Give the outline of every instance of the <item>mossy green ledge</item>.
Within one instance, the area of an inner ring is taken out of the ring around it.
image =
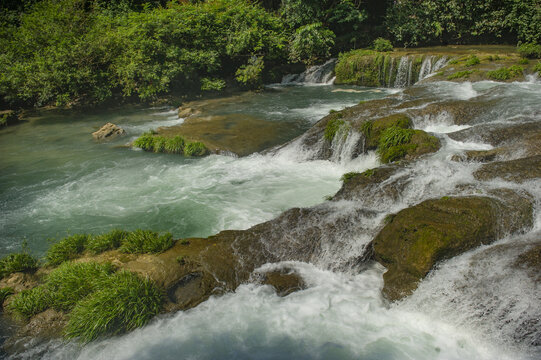
[[[374,258],[388,269],[384,276],[383,295],[393,302],[409,295],[416,289],[419,283],[437,263],[484,244],[489,244],[507,234],[530,228],[533,222],[533,209],[532,200],[509,190],[498,190],[499,198],[484,196],[450,197],[428,200],[399,212],[389,218],[388,222],[374,239],[372,243]]]

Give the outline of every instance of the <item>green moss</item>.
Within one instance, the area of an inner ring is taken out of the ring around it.
[[[385,85],[382,81],[384,80],[383,73],[385,66],[385,59],[386,55],[369,50],[355,50],[341,55],[335,68],[336,78],[336,84],[354,84],[366,86],[381,86]]]
[[[32,256],[25,252],[20,253],[16,253],[10,254],[0,259],[0,278],[4,277],[11,274],[15,272],[32,272],[38,269],[38,260]]]
[[[196,157],[201,156],[208,154],[208,150],[204,144],[200,142],[189,142],[185,144],[184,149],[184,154],[187,156],[192,156]]]
[[[105,251],[116,249],[121,246],[122,242],[128,236],[128,232],[121,230],[117,229],[113,229],[113,230],[105,234],[90,237],[86,245],[86,249],[90,250],[92,253],[97,254],[101,253]]]
[[[375,173],[375,169],[369,169],[365,171],[362,174],[363,176],[368,178],[372,177]]]
[[[175,260],[176,260],[179,265],[181,265],[181,266],[186,264],[187,258],[185,255],[181,255],[177,256]]]
[[[46,255],[47,264],[55,266],[60,264],[65,261],[77,258],[85,249],[85,247],[89,239],[89,236],[85,234],[74,234],[76,235],[69,236],[52,245],[48,251]]]
[[[119,250],[124,253],[133,253],[137,254],[146,253],[159,253],[165,251],[174,245],[172,234],[168,233],[160,235],[159,233],[148,230],[143,230],[139,229],[128,234],[128,235],[124,240]]]
[[[480,60],[476,55],[472,54],[465,63],[465,66],[469,67],[474,66],[480,64]]]
[[[334,117],[328,121],[324,132],[324,138],[329,141],[332,142],[336,134],[342,125],[343,126],[346,122],[338,117]]]
[[[9,287],[5,287],[0,289],[0,307],[2,306],[6,298],[11,295],[15,293],[13,288]]]
[[[497,70],[487,72],[487,77],[491,78],[490,79],[502,81],[509,80],[523,75],[524,70],[521,66],[515,65],[512,66],[508,67],[503,67]]]
[[[343,183],[347,183],[348,182],[353,178],[359,175],[359,173],[357,172],[350,172],[342,175],[341,180]]]
[[[184,240],[180,240],[180,244],[184,246],[186,246],[190,244],[190,241],[186,239],[182,239]]]
[[[70,311],[78,302],[102,287],[104,287],[110,275],[115,271],[111,264],[107,263],[102,264],[94,262],[79,263],[65,262],[49,274],[45,283],[44,287],[51,296],[50,302],[50,306],[60,311]]]
[[[412,125],[411,121],[407,115],[401,114],[395,114],[386,117],[363,123],[360,130],[366,137],[366,145],[367,149],[375,149],[378,147],[381,135],[387,129],[391,127],[406,128],[410,128]]]
[[[92,295],[77,304],[71,313],[65,332],[67,338],[78,338],[85,342],[91,341],[105,335],[116,335],[142,326],[161,311],[164,297],[161,291],[148,279],[142,279],[133,273],[122,271],[113,276],[107,286],[99,290]]]
[[[48,291],[43,286],[39,286],[29,290],[24,290],[15,296],[8,306],[9,311],[13,312],[17,316],[24,318],[28,318],[41,312],[50,307],[51,297]]]
[[[475,71],[471,70],[467,70],[463,71],[459,71],[448,76],[447,79],[447,80],[451,80],[463,78],[467,78]]]

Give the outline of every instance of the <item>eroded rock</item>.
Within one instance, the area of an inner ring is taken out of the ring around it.
[[[116,125],[111,123],[106,123],[108,124],[103,125],[100,129],[95,132],[92,133],[93,138],[96,140],[109,140],[119,136],[125,135],[125,130]]]
[[[541,155],[534,156],[507,161],[492,162],[484,165],[474,173],[474,177],[478,180],[486,181],[496,179],[500,179],[520,183],[541,177]]]

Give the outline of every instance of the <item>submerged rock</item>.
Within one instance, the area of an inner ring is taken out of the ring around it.
[[[126,134],[125,130],[116,125],[111,123],[106,123],[108,124],[103,125],[100,129],[95,132],[92,133],[93,138],[96,140],[109,140],[114,138],[118,136],[121,136]]]
[[[502,148],[496,148],[498,149],[486,150],[474,150],[466,151],[462,154],[453,155],[451,159],[453,161],[459,162],[463,161],[484,162],[489,162],[493,161],[498,157],[506,153],[508,149]]]
[[[282,297],[290,294],[297,291],[305,289],[306,285],[304,281],[301,276],[294,271],[290,269],[282,269],[278,270],[274,270],[270,271],[260,274],[258,274],[260,279],[259,282],[263,284],[272,286],[276,291],[277,295]]]
[[[486,181],[499,178],[507,181],[511,181],[519,183],[537,178],[541,178],[541,155],[537,155],[528,157],[515,160],[495,162],[483,165],[481,168],[474,173],[474,177],[478,180]]]
[[[531,226],[533,206],[530,199],[518,195],[513,192],[504,191],[501,199],[477,196],[463,197],[446,197],[439,199],[425,201],[415,206],[403,210],[391,218],[389,222],[379,233],[372,242],[374,258],[388,269],[384,276],[383,294],[390,300],[398,300],[412,293],[416,288],[420,280],[440,261],[452,257],[483,244],[489,244],[509,232],[515,232]]]

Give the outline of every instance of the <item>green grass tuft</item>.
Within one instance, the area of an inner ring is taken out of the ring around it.
[[[10,254],[0,259],[0,278],[1,278],[16,272],[34,272],[38,267],[38,260],[32,256],[25,252],[20,253],[16,253]]]
[[[460,71],[452,74],[447,77],[447,80],[452,80],[462,78],[467,78],[475,71],[471,70],[467,70],[463,71]]]
[[[67,237],[61,240],[57,243],[52,245],[48,251],[46,255],[46,259],[48,264],[54,266],[59,265],[65,261],[77,258],[85,249],[85,247],[89,239],[89,235],[83,234],[76,234]]]
[[[180,136],[176,136],[172,138],[168,138],[165,144],[165,151],[169,153],[182,154],[184,150],[185,142],[185,140]]]
[[[160,136],[155,136],[154,139],[153,147],[153,151],[156,153],[160,153],[164,152],[167,140],[164,137]]]
[[[107,233],[101,235],[93,236],[88,240],[86,248],[96,255],[105,251],[116,249],[120,247],[123,241],[127,236],[128,232],[118,229],[114,229]]]
[[[98,338],[103,335],[114,335],[129,331],[144,325],[161,310],[164,296],[160,290],[148,279],[142,279],[132,273],[123,271],[114,275],[111,279],[109,286],[98,291],[91,296],[77,304],[71,313],[65,332],[67,338],[80,338],[83,342],[88,342]]]
[[[49,308],[51,303],[51,297],[47,290],[42,285],[29,290],[24,290],[15,296],[12,302],[9,303],[8,308],[11,311],[16,315],[25,318],[29,318]]]
[[[153,151],[154,147],[154,137],[152,132],[148,132],[144,133],[138,138],[133,142],[133,146],[136,147],[140,148],[146,151]]]
[[[348,182],[359,174],[358,172],[350,172],[342,175],[341,180],[343,183],[347,183]]]
[[[469,67],[474,66],[480,64],[480,60],[476,55],[472,54],[465,63],[465,66]]]
[[[189,142],[185,144],[184,149],[184,154],[187,156],[203,156],[207,154],[208,150],[204,144],[200,142]]]
[[[51,295],[50,306],[60,311],[70,311],[78,302],[99,289],[109,285],[105,285],[114,271],[114,267],[108,263],[99,263],[93,262],[81,263],[65,262],[49,274],[44,286]]]
[[[361,174],[364,176],[368,178],[372,177],[375,173],[375,169],[369,169],[365,171]]]
[[[386,129],[382,134],[379,140],[378,153],[380,155],[380,159],[383,163],[387,163],[395,161],[403,157],[407,154],[408,149],[407,145],[415,133],[415,131],[411,129],[406,129],[395,126],[393,126]]]
[[[328,141],[332,142],[336,134],[340,128],[341,126],[345,124],[345,121],[337,117],[334,117],[328,121],[326,127],[325,126],[324,136]]]
[[[138,254],[145,253],[159,253],[167,250],[172,247],[174,243],[172,234],[168,233],[161,235],[159,233],[148,230],[142,230],[138,229],[128,234],[128,235],[124,240],[119,250],[125,253],[134,253]]]
[[[520,66],[516,65],[514,65],[507,68],[503,67],[497,70],[487,72],[487,75],[490,79],[502,81],[509,80],[519,76],[522,76],[523,74],[524,69]]]
[[[2,306],[6,298],[10,295],[14,294],[14,289],[10,287],[5,287],[0,289],[0,306]]]

